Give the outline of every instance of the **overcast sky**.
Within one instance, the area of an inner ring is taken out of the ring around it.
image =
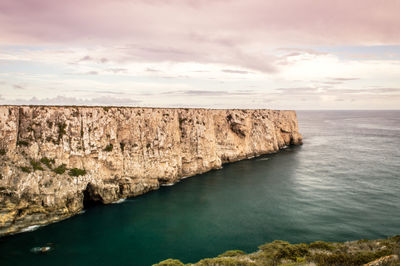
[[[0,0],[0,104],[126,105],[135,106],[237,108],[310,109],[400,109],[400,1],[350,0],[325,1],[303,0],[119,0],[71,0],[65,1],[43,0]]]

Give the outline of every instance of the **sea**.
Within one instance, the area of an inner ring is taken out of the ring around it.
[[[185,179],[172,186],[165,187],[138,197],[127,199],[116,204],[91,206],[80,214],[69,219],[41,227],[31,227],[29,231],[0,238],[0,265],[150,265],[169,258],[176,258],[185,263],[196,262],[203,258],[216,256],[228,250],[256,251],[258,246],[277,239],[296,243],[318,241],[348,241],[362,239],[377,239],[400,234],[400,111],[298,111],[299,128],[304,140],[303,146],[291,146],[277,153],[225,165],[220,169]],[[50,251],[43,254],[37,252],[37,247],[50,246]]]

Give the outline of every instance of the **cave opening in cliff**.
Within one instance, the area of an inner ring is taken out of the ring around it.
[[[89,183],[86,188],[83,192],[84,197],[83,198],[83,208],[86,209],[98,205],[102,205],[101,200],[93,193],[93,189]]]

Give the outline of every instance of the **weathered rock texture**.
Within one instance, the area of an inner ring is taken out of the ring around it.
[[[48,223],[69,217],[80,212],[84,207],[84,202],[91,201],[110,203],[120,199],[139,195],[158,188],[161,184],[173,183],[185,177],[220,168],[222,164],[273,152],[291,144],[301,144],[301,136],[298,132],[297,118],[294,111],[252,110],[165,109],[147,108],[103,107],[8,106],[0,106],[0,235],[15,233],[28,226]],[[62,167],[63,163],[67,169],[63,174]]]

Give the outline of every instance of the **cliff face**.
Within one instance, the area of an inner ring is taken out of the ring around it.
[[[0,106],[0,235],[15,233],[28,226],[48,223],[69,217],[80,212],[86,202],[97,201],[110,203],[120,199],[139,195],[158,188],[163,184],[173,183],[183,178],[219,168],[222,164],[277,151],[287,145],[294,144],[301,144],[301,136],[298,132],[297,118],[294,111],[252,110],[165,109],[110,107]]]

